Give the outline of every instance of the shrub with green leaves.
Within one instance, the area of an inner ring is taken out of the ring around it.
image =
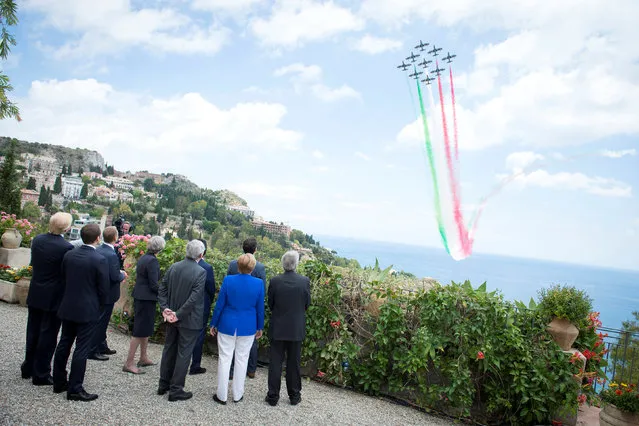
[[[542,289],[538,292],[539,296],[539,302],[538,309],[541,313],[545,321],[550,322],[554,317],[568,320],[581,330],[588,325],[588,316],[592,309],[592,300],[585,291],[580,290],[573,286],[561,285],[557,284],[547,289]]]

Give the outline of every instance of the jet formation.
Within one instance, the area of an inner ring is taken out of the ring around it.
[[[406,71],[412,67],[414,73],[410,73],[408,76],[416,80],[420,79],[420,75],[426,73],[426,77],[420,80],[428,85],[436,78],[428,76],[428,73],[437,75],[439,77],[446,68],[440,68],[438,64],[432,71],[428,69],[433,60],[429,59],[426,59],[426,55],[431,55],[436,58],[442,50],[442,48],[438,48],[434,45],[432,45],[432,49],[426,52],[426,47],[431,45],[429,43],[425,43],[419,39],[419,43],[413,48],[424,53],[414,53],[412,50],[410,56],[406,57],[397,68]],[[447,56],[442,57],[443,60],[450,64],[457,55],[447,52]],[[424,71],[418,71],[417,66],[423,67]],[[423,59],[421,62],[417,62],[418,58],[422,57],[423,54]],[[404,61],[410,61],[407,63]]]

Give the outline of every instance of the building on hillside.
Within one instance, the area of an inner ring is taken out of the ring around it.
[[[65,198],[72,199],[79,199],[82,188],[84,184],[81,178],[72,176],[64,176],[61,178],[62,182],[62,194]]]
[[[241,213],[248,218],[253,218],[255,214],[254,210],[250,209],[248,206],[236,205],[238,206],[231,205],[227,205],[227,209],[240,212]]]
[[[33,173],[38,172],[44,175],[56,177],[60,173],[62,168],[58,160],[52,157],[34,155],[34,154],[27,153],[22,156],[22,163],[29,173]]]
[[[122,177],[112,176],[108,176],[103,178],[104,181],[111,185],[112,184],[115,188],[129,191],[134,188],[134,182],[128,179]]]
[[[25,189],[21,189],[21,208],[23,208],[25,204],[25,203],[30,202],[29,201],[34,203],[37,205],[39,197],[39,192],[34,190]]]
[[[98,172],[83,172],[82,175],[83,176],[89,177],[91,179],[103,179],[103,174]]]
[[[277,233],[287,235],[285,236],[290,237],[291,227],[287,225],[282,225],[271,222],[262,221],[254,220],[250,223],[257,229],[262,228],[272,233]]]
[[[33,171],[27,174],[27,178],[34,178],[36,182],[36,189],[39,190],[43,186],[46,188],[54,188],[55,182],[57,175],[51,175],[41,172]]]
[[[96,197],[106,199],[110,201],[117,201],[119,197],[119,193],[112,189],[105,186],[98,186],[96,187],[90,187],[89,192],[89,196],[95,195]]]
[[[133,197],[134,198],[132,194],[128,192],[124,192],[124,191],[119,193],[119,200],[123,202],[128,202],[133,201]]]
[[[158,185],[162,183],[162,175],[153,173],[151,173],[145,170],[146,171],[139,171],[129,176],[130,179],[143,181],[147,179],[152,179],[154,183]]]

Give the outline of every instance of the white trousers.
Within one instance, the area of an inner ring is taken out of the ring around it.
[[[235,351],[235,357],[234,378],[232,388],[234,401],[237,401],[243,397],[249,355],[255,336],[238,336],[225,334],[218,332],[217,336],[218,350],[218,369],[217,376],[218,380],[217,393],[217,397],[222,401],[227,401],[228,395],[228,387],[230,368],[234,351]]]

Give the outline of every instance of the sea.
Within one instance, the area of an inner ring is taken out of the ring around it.
[[[469,280],[475,288],[485,282],[489,291],[498,290],[509,300],[519,300],[527,304],[532,297],[537,302],[538,290],[555,284],[567,284],[585,290],[593,300],[593,308],[600,313],[600,318],[605,328],[621,329],[623,321],[632,319],[632,311],[639,311],[639,271],[603,268],[583,265],[478,253],[460,261],[455,261],[442,249],[393,243],[362,240],[330,236],[315,236],[322,246],[335,250],[339,256],[355,259],[363,266],[375,265],[376,258],[382,268],[390,266],[395,270],[409,272],[419,277],[431,277],[444,284]]]

